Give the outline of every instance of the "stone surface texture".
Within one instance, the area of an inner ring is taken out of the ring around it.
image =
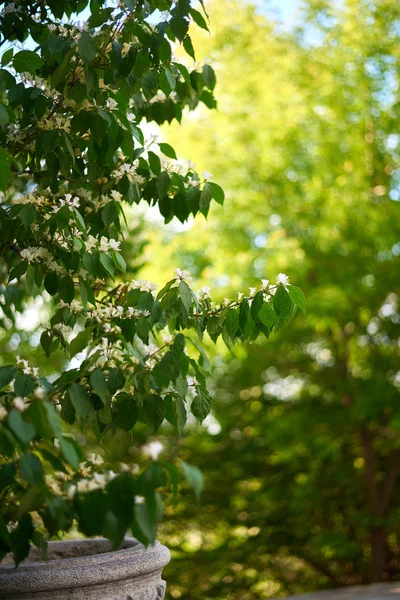
[[[170,551],[158,542],[147,549],[133,538],[126,538],[121,548],[113,552],[107,539],[72,540],[49,542],[49,560],[44,562],[36,548],[32,549],[28,559],[17,568],[9,563],[0,565],[0,600],[162,600],[165,595],[165,583],[161,577],[163,567],[170,561]]]
[[[333,590],[317,592],[293,596],[291,596],[286,600],[396,600],[394,599],[400,600],[400,582],[391,583],[373,584],[365,586],[355,586],[340,588]]]

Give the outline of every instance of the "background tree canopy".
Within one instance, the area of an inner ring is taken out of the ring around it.
[[[180,442],[189,460],[203,469],[206,485],[200,510],[189,501],[163,529],[163,540],[175,549],[175,557],[167,571],[170,598],[259,599],[323,587],[399,578],[400,494],[398,480],[400,464],[399,258],[400,254],[399,187],[399,57],[400,9],[397,2],[349,0],[343,3],[306,1],[296,27],[289,33],[267,19],[258,5],[243,1],[215,2],[209,6],[213,33],[194,40],[202,54],[216,68],[218,110],[211,115],[199,110],[181,132],[174,126],[163,130],[167,140],[175,143],[202,168],[206,164],[227,192],[226,206],[211,221],[165,236],[172,261],[187,266],[223,297],[232,286],[251,285],[262,274],[284,269],[308,293],[308,317],[297,317],[289,330],[282,331],[278,345],[260,342],[233,352],[227,365],[214,360],[215,415],[222,430],[215,435],[197,429]]]

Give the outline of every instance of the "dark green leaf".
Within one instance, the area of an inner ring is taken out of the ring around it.
[[[218,204],[223,205],[225,197],[225,195],[223,189],[217,184],[213,182],[208,182],[208,186],[210,187],[212,193],[212,197]]]
[[[305,314],[306,314],[306,301],[305,296],[302,290],[298,287],[292,285],[288,285],[288,292],[294,304],[299,307],[301,311]]]
[[[83,61],[86,66],[92,62],[96,55],[96,48],[93,39],[89,33],[84,31],[81,36],[78,42],[78,50],[81,57]]]
[[[29,50],[22,50],[15,55],[13,59],[13,66],[17,72],[28,72],[34,74],[44,63],[44,62],[37,53]]]
[[[272,328],[275,322],[275,314],[271,306],[268,302],[264,302],[258,314],[259,319],[268,329]]]
[[[284,287],[280,285],[277,289],[275,294],[273,298],[273,306],[275,311],[277,315],[284,319],[290,314],[292,306],[292,302],[290,297],[288,293]]]
[[[9,154],[2,148],[0,148],[0,190],[5,192],[10,182],[12,177],[11,170],[9,162]]]
[[[17,396],[25,397],[29,395],[33,390],[36,385],[36,382],[33,376],[24,374],[20,372],[16,377],[14,385],[14,390]]]
[[[102,371],[98,367],[90,374],[90,382],[93,389],[98,396],[99,396],[105,406],[109,401],[111,397],[109,389],[106,382],[105,377]]]
[[[80,461],[80,453],[77,445],[75,441],[68,437],[62,435],[59,440],[60,449],[65,459],[73,468],[78,469]]]
[[[33,485],[41,483],[43,480],[43,468],[40,459],[36,455],[31,453],[28,453],[21,457],[19,462],[19,466],[21,475],[24,480]]]
[[[126,431],[130,431],[137,421],[138,417],[138,406],[133,396],[123,393],[117,396],[115,404],[116,413],[115,422],[117,426]]]
[[[150,427],[156,432],[159,428],[161,424],[164,419],[164,405],[163,401],[161,397],[155,394],[151,394],[144,400],[143,409],[143,413],[146,424]]]
[[[8,424],[10,428],[20,440],[24,443],[29,443],[34,438],[36,433],[35,428],[32,424],[24,421],[19,411],[13,408],[8,415]]]
[[[187,283],[184,281],[180,281],[179,286],[179,294],[183,304],[186,310],[189,312],[193,302],[193,298],[191,290]]]
[[[79,333],[71,342],[69,348],[71,358],[83,350],[87,347],[91,338],[93,330],[93,327],[88,327]]]
[[[182,399],[178,396],[172,394],[168,394],[164,399],[165,413],[165,417],[169,423],[171,423],[177,430],[179,436],[181,436],[183,431],[184,426],[186,422],[187,416],[185,405]]]
[[[204,478],[200,470],[195,466],[187,464],[189,463],[182,462],[181,465],[183,473],[186,479],[193,490],[196,497],[197,501],[199,501],[204,485]]]
[[[196,10],[192,8],[189,9],[190,14],[197,25],[207,31],[209,31],[208,26],[204,18],[201,14],[201,13]]]
[[[17,373],[17,367],[13,366],[5,366],[0,368],[0,389],[4,387],[10,383],[15,377]]]
[[[71,277],[66,276],[59,279],[58,284],[58,293],[61,299],[68,304],[74,299],[75,291],[74,283]]]
[[[239,311],[235,308],[230,308],[228,310],[224,324],[225,327],[229,336],[234,337],[239,327]]]
[[[191,406],[191,412],[201,424],[210,412],[211,408],[211,399],[208,393],[204,390],[197,388],[197,394],[194,399]]]
[[[159,143],[159,147],[162,153],[169,158],[177,160],[177,156],[175,151],[172,146],[166,143]]]
[[[78,383],[74,383],[68,387],[68,391],[69,397],[78,417],[82,418],[86,417],[88,413],[92,407],[89,397],[85,389]]]
[[[257,292],[252,301],[251,306],[251,314],[253,321],[256,321],[258,315],[261,308],[262,308],[264,301],[264,294],[262,290],[258,291],[260,292]]]

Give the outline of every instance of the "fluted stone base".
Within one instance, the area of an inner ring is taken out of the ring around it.
[[[163,568],[170,560],[169,550],[158,542],[147,549],[133,538],[126,538],[121,549],[113,551],[107,539],[94,539],[49,542],[49,560],[45,563],[36,548],[32,549],[28,559],[17,568],[10,564],[0,564],[0,600],[162,600],[165,595],[165,583],[161,577]]]

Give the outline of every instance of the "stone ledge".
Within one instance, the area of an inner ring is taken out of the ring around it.
[[[287,600],[396,600],[394,599],[400,600],[400,582],[396,582],[394,583],[386,583],[372,584],[364,586],[353,586],[324,591],[310,593],[288,597]],[[271,600],[280,600],[276,598]]]

